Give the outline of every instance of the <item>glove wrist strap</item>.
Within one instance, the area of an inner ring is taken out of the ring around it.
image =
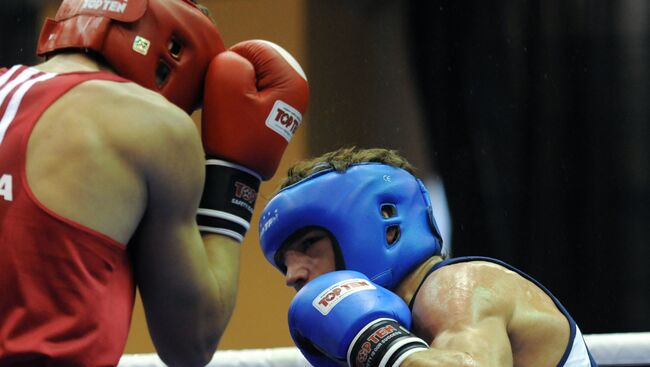
[[[261,179],[259,175],[247,168],[230,162],[208,157],[206,161],[206,174],[203,194],[201,200],[197,214],[197,221],[200,231],[204,233],[216,233],[231,237],[241,242],[249,228]]]
[[[408,355],[421,350],[427,349],[428,345],[421,339],[416,337],[396,321],[392,319],[383,318],[374,321],[370,323],[359,332],[353,340],[348,350],[347,361],[349,366],[378,367],[378,366],[397,367],[401,364]]]

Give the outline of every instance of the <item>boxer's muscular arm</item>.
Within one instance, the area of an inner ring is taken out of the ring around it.
[[[501,321],[496,318],[489,318],[473,325],[458,325],[455,329],[446,330],[436,337],[436,341],[431,344],[431,348],[411,355],[405,361],[401,367],[428,367],[441,366],[454,367],[513,366],[512,354],[506,331]]]
[[[513,304],[501,293],[507,290],[507,282],[497,277],[487,278],[481,277],[470,267],[462,268],[465,264],[458,264],[457,269],[443,268],[437,271],[430,277],[418,296],[413,308],[414,332],[426,340],[432,340],[430,349],[411,355],[401,366],[406,367],[431,366],[513,366],[512,348],[506,327],[513,313]],[[510,288],[510,297],[515,292]]]
[[[196,212],[203,185],[204,175],[204,159],[199,135],[191,119],[176,107],[141,109],[133,112],[142,120],[150,123],[135,123],[131,133],[134,145],[133,155],[147,185],[148,196],[145,213],[130,247],[133,253],[136,280],[141,293],[150,333],[161,359],[171,365],[203,365],[210,360],[234,306],[239,268],[239,244],[227,237],[216,235],[206,236],[203,243],[196,224]]]
[[[243,222],[250,218],[237,217],[242,212],[233,208],[232,201],[252,200],[250,206],[254,205],[255,192],[245,191],[246,196],[224,197],[223,185],[250,181],[250,170],[259,173],[262,179],[268,179],[274,172],[290,137],[300,121],[294,121],[293,130],[282,138],[264,124],[269,114],[278,115],[273,106],[280,100],[290,108],[304,114],[307,101],[308,86],[301,69],[292,64],[293,59],[276,45],[263,41],[245,41],[214,58],[207,74],[203,118],[203,149],[195,126],[189,117],[176,108],[155,108],[141,112],[143,119],[151,119],[153,113],[159,121],[152,122],[151,130],[158,144],[143,144],[146,138],[135,144],[148,187],[148,203],[138,234],[138,244],[135,248],[136,273],[152,338],[162,359],[169,365],[203,365],[209,361],[234,308],[239,268],[240,241],[245,233]],[[202,243],[195,218],[205,180],[204,198],[206,204],[199,215],[204,233]],[[209,163],[205,179],[204,151],[213,158]],[[238,177],[235,183],[230,177]]]

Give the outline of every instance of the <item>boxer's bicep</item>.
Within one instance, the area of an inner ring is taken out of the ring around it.
[[[439,364],[447,366],[513,366],[512,348],[507,330],[507,326],[512,312],[512,306],[503,295],[503,286],[494,283],[495,277],[484,277],[479,269],[471,264],[462,263],[445,267],[434,273],[426,282],[416,299],[413,309],[414,331],[430,343],[431,349],[414,355],[407,366],[435,366]]]

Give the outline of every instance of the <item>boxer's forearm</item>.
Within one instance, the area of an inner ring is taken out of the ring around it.
[[[225,329],[230,318],[235,305],[237,294],[240,266],[240,256],[242,244],[227,236],[206,233],[201,235],[206,249],[207,259],[210,266],[210,270],[215,280],[218,293],[216,297],[218,301],[218,311],[217,316],[219,319],[218,323],[221,330]]]
[[[481,363],[470,356],[469,354],[457,351],[451,351],[432,348],[414,353],[405,359],[405,360],[399,367],[477,367],[482,365]]]

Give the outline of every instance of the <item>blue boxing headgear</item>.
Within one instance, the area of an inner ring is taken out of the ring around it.
[[[380,163],[363,163],[352,165],[345,171],[323,170],[281,190],[265,207],[259,222],[259,231],[261,246],[267,260],[281,271],[285,272],[276,255],[288,238],[299,230],[309,227],[320,227],[330,232],[338,244],[343,260],[345,269],[359,271],[376,283],[392,290],[406,275],[431,256],[440,254],[442,247],[442,239],[431,210],[430,198],[426,189],[421,181],[405,170]],[[397,230],[398,238],[389,244],[387,232],[391,228]]]

